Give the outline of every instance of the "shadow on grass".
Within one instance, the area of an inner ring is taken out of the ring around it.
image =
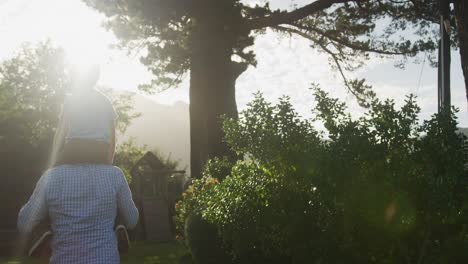
[[[187,254],[187,250],[179,243],[175,242],[165,243],[137,242],[134,242],[131,246],[129,253],[122,256],[121,261],[122,264],[179,264],[182,257]],[[0,264],[44,264],[49,263],[46,261],[40,261],[32,259],[4,258],[0,258]]]

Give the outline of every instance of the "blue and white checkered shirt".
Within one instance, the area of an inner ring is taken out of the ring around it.
[[[78,164],[76,165],[63,165],[52,168],[41,176],[32,195],[26,205],[20,210],[18,218],[18,227],[21,233],[30,233],[36,225],[49,216],[53,235],[51,263],[85,263],[89,264],[98,263],[119,263],[120,261],[114,228],[117,211],[127,227],[132,229],[138,222],[138,211],[132,199],[130,190],[123,173],[118,167],[100,164]]]

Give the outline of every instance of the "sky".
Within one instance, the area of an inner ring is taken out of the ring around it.
[[[137,91],[138,84],[148,83],[152,76],[139,61],[138,56],[133,55],[129,56],[123,51],[108,48],[117,41],[114,35],[101,27],[104,16],[89,8],[80,0],[0,0],[0,34],[2,38],[0,53],[0,60],[8,58],[25,42],[37,42],[49,39],[55,44],[64,48],[70,60],[78,62],[84,58],[92,58],[101,64],[101,74],[100,84],[120,90]],[[328,63],[328,57],[309,47],[309,42],[299,37],[281,37],[268,30],[264,35],[257,37],[253,49],[257,55],[258,65],[250,68],[238,78],[236,96],[239,109],[243,109],[257,91],[262,92],[267,99],[274,102],[282,95],[289,96],[297,111],[304,117],[310,117],[310,111],[314,104],[314,97],[309,89],[312,82],[317,83],[333,96],[346,101],[351,112],[357,116],[363,113],[363,109],[358,106],[354,98],[345,89],[341,77],[331,69]],[[372,84],[379,98],[394,98],[397,105],[401,105],[406,95],[412,93],[418,96],[417,102],[422,109],[420,119],[426,119],[437,111],[437,71],[421,58],[419,64],[408,63],[404,70],[394,68],[394,60],[373,58],[365,66],[350,76],[365,78]],[[466,101],[458,51],[452,51],[452,103],[460,109],[459,116],[460,126],[468,127],[468,106]],[[179,87],[148,96],[160,103],[170,104],[180,101],[188,102],[188,79],[186,78]],[[311,0],[271,0],[271,8],[291,9],[309,2]],[[244,0],[250,3],[262,3],[262,0]]]

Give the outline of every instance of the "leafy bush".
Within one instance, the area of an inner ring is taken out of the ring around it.
[[[453,111],[445,111],[420,124],[417,118],[420,109],[410,95],[401,109],[396,109],[394,101],[374,101],[363,118],[353,119],[346,112],[345,104],[330,97],[318,88],[314,88],[317,102],[312,120],[302,120],[292,107],[287,96],[273,106],[258,95],[238,120],[227,119],[224,126],[227,143],[242,159],[233,164],[225,159],[217,159],[208,163],[203,178],[194,182],[183,195],[182,201],[177,204],[177,224],[181,232],[189,214],[196,214],[215,225],[234,261],[241,263],[462,263],[468,260],[466,249],[468,245],[467,208],[463,208],[463,186],[464,168],[463,137],[456,133],[456,118]],[[327,133],[316,131],[313,122],[322,122]]]
[[[147,151],[147,145],[142,146],[138,146],[133,138],[131,138],[119,144],[116,147],[113,164],[118,167],[123,171],[128,182],[131,183],[131,176],[130,172],[133,167],[144,155]]]

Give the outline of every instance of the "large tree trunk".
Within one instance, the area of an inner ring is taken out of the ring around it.
[[[466,94],[467,100],[468,102],[468,0],[455,0],[455,12],[459,41],[461,62],[462,70],[464,75]]]
[[[229,20],[219,8],[214,3],[205,5],[206,9],[201,6],[195,20],[195,26],[191,35],[191,43],[192,47],[190,81],[190,123],[191,145],[191,176],[197,178],[201,176],[202,169],[207,160],[216,156],[233,156],[223,141],[222,123],[221,116],[234,117],[238,115],[235,97],[235,80],[246,68],[231,61],[234,33],[229,31]]]

